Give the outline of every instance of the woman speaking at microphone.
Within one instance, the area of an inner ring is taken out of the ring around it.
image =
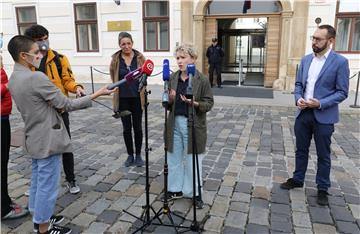
[[[171,75],[169,83],[169,113],[167,130],[166,134],[168,145],[168,163],[169,167],[168,188],[168,200],[184,197],[192,197],[193,193],[192,146],[191,126],[188,125],[189,111],[191,109],[191,100],[185,97],[186,91],[190,81],[187,75],[187,65],[196,63],[197,55],[195,49],[190,45],[184,44],[176,48],[175,55],[179,70]],[[205,152],[207,133],[206,114],[213,107],[214,101],[210,85],[207,78],[203,74],[196,70],[191,82],[193,91],[195,115],[195,129],[196,143],[199,162],[199,170],[201,179],[202,163],[203,153]],[[196,206],[202,209],[203,203],[199,196],[198,191],[196,191]]]
[[[125,162],[125,166],[128,167],[134,165],[140,167],[144,165],[144,162],[141,157],[142,137],[143,139],[142,126],[142,111],[144,107],[144,102],[145,98],[144,89],[138,92],[139,86],[138,80],[123,84],[119,88],[115,93],[113,100],[113,106],[115,114],[114,116],[120,116],[123,126],[123,134],[128,156]],[[131,35],[125,32],[121,32],[118,37],[118,41],[120,49],[114,55],[113,53],[110,68],[110,74],[111,78],[114,83],[123,79],[126,75],[142,66],[145,60],[143,54],[133,48],[133,40]],[[134,156],[134,152],[132,132],[132,127],[134,131],[135,151],[135,159]]]

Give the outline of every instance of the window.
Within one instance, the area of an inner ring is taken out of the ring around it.
[[[143,14],[144,36],[145,40],[144,41],[144,45],[145,51],[169,51],[169,1],[144,1],[143,8]]]
[[[24,7],[17,7],[15,8],[16,12],[17,22],[18,31],[20,35],[23,35],[26,29],[31,26],[37,23],[36,18],[36,13],[35,6],[28,6]]]
[[[351,53],[360,53],[360,6],[357,1],[353,0],[347,1],[342,0],[337,2],[337,6],[336,21],[335,23],[337,31],[336,41],[335,46],[335,50],[340,52]]]
[[[96,3],[83,3],[74,5],[75,19],[76,36],[77,44],[77,52],[98,52],[99,50],[98,31],[97,18]]]

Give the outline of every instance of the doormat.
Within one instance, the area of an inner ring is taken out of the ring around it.
[[[272,89],[259,87],[258,88],[250,87],[246,87],[240,86],[242,87],[237,87],[221,86],[224,88],[218,88],[215,85],[212,89],[214,96],[224,96],[239,97],[256,98],[260,98],[273,99],[273,91]]]

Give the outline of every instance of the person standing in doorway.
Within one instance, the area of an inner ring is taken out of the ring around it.
[[[302,59],[295,82],[295,102],[298,108],[296,115],[294,130],[296,138],[295,167],[294,176],[280,185],[281,189],[291,189],[303,186],[308,163],[309,153],[309,149],[312,137],[314,137],[317,155],[317,165],[316,182],[318,191],[317,196],[317,203],[323,206],[328,205],[328,190],[331,185],[330,180],[331,158],[331,138],[334,131],[334,124],[338,122],[339,118],[339,109],[338,105],[347,98],[349,86],[349,67],[347,59],[333,51],[330,46],[334,45],[336,33],[335,29],[329,25],[320,25],[311,38],[312,42],[312,48],[314,53],[307,55]]]
[[[224,56],[224,52],[222,48],[218,43],[218,42],[217,38],[213,38],[212,41],[212,45],[209,46],[207,50],[206,55],[208,59],[209,67],[209,78],[211,86],[212,88],[213,86],[213,80],[214,70],[216,70],[217,80],[217,84],[218,88],[222,88],[221,83],[222,85],[221,73],[222,59]]]
[[[48,30],[44,27],[40,25],[34,25],[26,29],[25,35],[32,38],[38,44],[43,57],[39,68],[32,67],[32,70],[40,71],[47,75],[47,76],[52,82],[56,86],[61,90],[64,95],[68,96],[68,92],[74,93],[78,96],[81,96],[85,94],[83,87],[80,84],[76,83],[68,60],[66,56],[55,51],[49,48],[49,34]],[[63,166],[67,183],[67,187],[72,195],[80,192],[80,188],[77,184],[75,179],[74,168],[74,156],[72,152],[64,152],[62,158]],[[70,130],[69,113],[65,111],[61,113],[61,115],[68,133],[71,138]]]

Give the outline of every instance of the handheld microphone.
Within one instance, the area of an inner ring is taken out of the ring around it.
[[[164,59],[163,62],[163,74],[164,88],[164,92],[162,98],[162,103],[163,107],[167,107],[169,101],[169,97],[168,82],[170,78],[170,72],[169,61],[168,59]]]
[[[144,63],[142,67],[142,75],[139,81],[139,87],[138,91],[141,92],[139,91],[143,88],[142,87],[147,85],[147,77],[151,75],[153,71],[154,67],[154,63],[151,60],[147,59]]]
[[[125,75],[124,79],[121,80],[107,86],[109,87],[106,87],[110,90],[115,89],[113,88],[119,87],[123,84],[125,83],[129,83],[134,80],[138,79],[142,74],[143,73],[142,68],[142,67],[139,68]]]
[[[195,66],[195,64],[188,64],[187,67],[187,74],[189,78],[187,90],[186,88],[186,98],[192,99],[193,95],[192,84],[193,75],[194,77],[196,69]]]

